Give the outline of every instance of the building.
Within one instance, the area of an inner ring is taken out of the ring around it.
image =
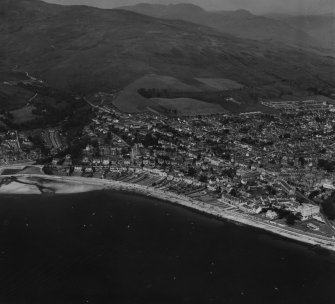
[[[278,216],[277,212],[269,210],[266,212],[266,218],[271,219],[269,220],[274,220],[278,218]]]
[[[306,220],[311,218],[314,216],[319,214],[320,212],[320,207],[316,205],[308,204],[302,204],[304,205],[300,205],[297,209],[297,213],[298,211],[301,215],[302,216],[302,220]]]

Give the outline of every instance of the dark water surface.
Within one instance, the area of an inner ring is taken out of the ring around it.
[[[210,218],[182,208],[159,202],[155,199],[130,194],[105,191],[61,196],[0,196],[0,303],[177,303],[335,303],[335,256],[322,254],[303,245],[283,239],[261,231]]]

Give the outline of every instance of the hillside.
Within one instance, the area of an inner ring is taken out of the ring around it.
[[[280,15],[272,15],[272,18],[276,18],[276,19],[286,23],[295,28],[299,28],[305,32],[316,41],[321,45],[330,49],[335,50],[335,14],[329,13],[331,14],[315,15],[296,16]]]
[[[173,77],[188,85],[199,85],[198,79],[224,79],[243,85],[246,89],[259,92],[261,96],[275,96],[288,93],[307,93],[311,90],[324,90],[335,85],[334,74],[335,61],[331,58],[321,56],[284,45],[279,47],[272,44],[234,37],[204,26],[182,21],[159,19],[123,10],[104,10],[83,6],[73,7],[69,6],[65,7],[43,3],[37,0],[0,0],[0,63],[9,67],[18,65],[20,71],[27,71],[55,87],[79,94],[83,94],[114,89],[121,89],[138,79],[149,74],[155,74]],[[244,102],[248,103],[248,94],[246,98]]]
[[[294,27],[280,20],[275,19],[262,16],[257,16],[245,10],[209,12],[197,6],[190,4],[162,5],[142,3],[137,5],[120,7],[123,9],[154,17],[168,19],[175,19],[187,21],[211,27],[225,33],[231,34],[238,37],[259,40],[265,40],[284,43],[289,45],[309,47],[317,45],[316,40],[298,27]]]
[[[206,102],[200,100],[189,98],[146,98],[139,93],[139,90],[144,89],[155,89],[155,91],[164,92],[162,91],[173,92],[193,92],[196,94],[202,92],[198,87],[188,85],[175,78],[161,75],[151,74],[138,79],[126,87],[112,103],[119,109],[125,112],[129,112],[154,111],[169,115],[191,116],[201,114],[211,114],[224,113],[226,112],[222,106],[218,104]],[[202,89],[208,89],[204,85]]]
[[[2,84],[0,84],[0,111],[8,111],[17,109],[22,107],[26,105],[28,100],[34,96],[34,94],[22,88],[15,87]]]

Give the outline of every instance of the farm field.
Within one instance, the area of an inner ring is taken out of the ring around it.
[[[39,116],[36,115],[32,113],[32,110],[36,108],[33,106],[27,106],[17,110],[11,111],[11,113],[13,116],[13,123],[18,124],[27,122],[39,117]]]
[[[224,108],[217,104],[204,102],[202,101],[190,98],[177,98],[173,99],[161,98],[153,98],[149,100],[154,102],[155,105],[158,105],[172,111],[177,111],[177,116],[186,116],[207,115],[223,113],[226,113],[226,110]]]
[[[194,78],[198,81],[208,86],[213,89],[213,88],[219,91],[233,90],[238,89],[242,89],[244,86],[235,81],[229,79],[221,78]]]

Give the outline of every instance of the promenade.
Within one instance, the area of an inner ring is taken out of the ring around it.
[[[76,184],[80,187],[78,192],[82,192],[105,189],[130,192],[152,197],[178,205],[186,207],[209,215],[250,226],[271,232],[280,236],[312,245],[316,245],[335,252],[335,239],[303,231],[283,225],[277,224],[271,221],[230,209],[224,209],[214,205],[188,197],[188,196],[174,193],[170,191],[162,190],[152,187],[129,183],[121,181],[109,180],[94,178],[57,176],[26,174],[15,175],[16,178],[22,178],[27,179],[31,178],[44,180],[48,181],[48,187],[50,187],[50,181],[61,182],[65,184],[66,191],[64,191],[58,186],[56,193],[69,193],[66,184]]]

